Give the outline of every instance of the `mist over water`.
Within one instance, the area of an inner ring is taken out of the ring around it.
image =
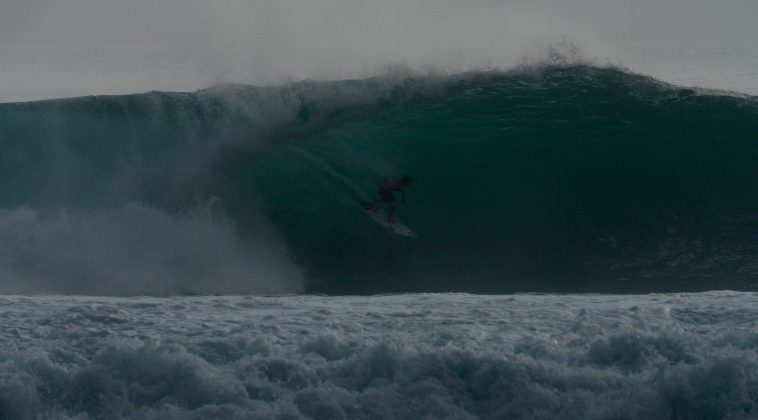
[[[277,294],[302,291],[302,275],[276,243],[258,241],[242,245],[230,224],[199,211],[184,217],[173,217],[157,210],[135,204],[125,206],[101,211],[80,213],[63,210],[58,214],[45,217],[29,207],[0,211],[0,253],[3,257],[0,267],[0,293],[54,293],[104,296],[226,294],[242,293]]]
[[[60,293],[112,295],[155,295],[236,293],[292,293],[302,291],[305,285],[299,268],[290,260],[284,243],[267,220],[252,190],[244,203],[245,237],[240,232],[239,221],[230,219],[215,194],[232,194],[233,185],[221,185],[212,172],[220,148],[231,147],[244,137],[246,150],[256,150],[264,145],[259,132],[266,124],[273,125],[288,117],[287,97],[258,101],[249,96],[247,106],[222,92],[195,96],[187,95],[150,94],[125,97],[101,97],[0,106],[0,136],[3,146],[0,164],[5,182],[0,215],[0,293]]]

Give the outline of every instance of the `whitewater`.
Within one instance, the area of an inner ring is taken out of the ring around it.
[[[0,403],[0,418],[190,418],[427,418],[624,419],[757,418],[758,390],[756,295],[758,212],[758,100],[750,95],[672,85],[616,67],[559,62],[500,71],[478,71],[453,75],[401,75],[329,82],[304,81],[273,87],[222,85],[191,93],[155,92],[0,104]],[[362,214],[359,201],[375,198],[377,185],[385,176],[406,174],[416,178],[396,216],[419,234],[417,240],[396,236]]]
[[[348,419],[353,418],[456,418],[624,419],[755,418],[758,394],[757,313],[754,293],[714,292],[698,294],[636,295],[537,295],[481,296],[462,294],[410,294],[367,297],[283,296],[278,297],[224,296],[154,298],[121,298],[54,296],[5,296],[0,299],[2,350],[0,357],[0,412],[4,418],[262,418]]]

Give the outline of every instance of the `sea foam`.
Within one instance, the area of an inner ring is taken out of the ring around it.
[[[594,295],[538,295],[484,296],[451,294],[399,295],[368,297],[253,297],[97,298],[48,296],[7,296],[0,298],[2,316],[0,358],[0,418],[36,417],[77,418],[345,418],[493,418],[588,419],[753,418],[758,401],[756,312],[753,293],[713,292],[702,294],[628,296]]]

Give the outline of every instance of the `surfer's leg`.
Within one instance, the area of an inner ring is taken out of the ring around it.
[[[385,203],[392,203],[396,200],[394,196],[391,192],[387,191],[377,191],[379,196],[378,202]]]
[[[393,202],[389,204],[388,209],[388,220],[387,218],[388,223],[395,223],[393,216],[396,210],[397,205]]]

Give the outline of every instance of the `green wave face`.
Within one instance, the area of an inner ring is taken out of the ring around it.
[[[273,218],[284,232],[294,253],[311,268],[316,278],[326,279],[325,290],[342,292],[425,291],[503,292],[508,291],[637,291],[751,287],[754,265],[758,171],[755,162],[758,108],[754,99],[695,94],[690,90],[669,88],[648,79],[612,70],[577,68],[548,71],[537,76],[481,77],[449,88],[441,96],[355,111],[324,132],[287,145],[266,156],[254,171]],[[388,234],[357,211],[350,198],[362,194],[371,196],[382,175],[411,174],[416,178],[397,216],[419,233],[416,241]]]
[[[478,73],[447,78],[300,84],[271,90],[237,87],[194,94],[152,94],[0,106],[1,174],[6,181],[1,206],[31,205],[36,208],[97,208],[133,200],[179,216],[210,197],[232,222],[241,238],[255,238],[265,230],[277,232],[308,279],[308,291],[336,293],[372,293],[414,291],[460,291],[494,293],[518,291],[589,291],[622,292],[752,288],[757,265],[758,187],[758,103],[755,99],[666,86],[648,78],[609,69],[573,67],[505,74]],[[380,227],[361,212],[358,202],[375,197],[376,186],[385,176],[406,174],[416,178],[396,216],[418,233],[419,239],[402,238]]]

